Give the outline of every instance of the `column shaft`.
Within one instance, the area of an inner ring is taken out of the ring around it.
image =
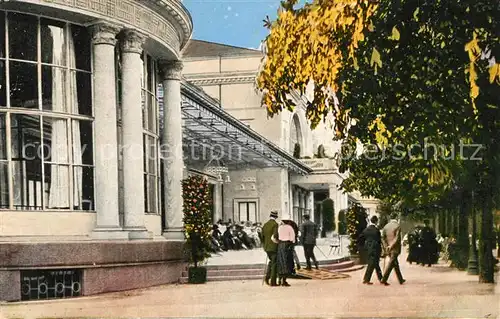
[[[128,231],[130,239],[137,239],[152,238],[145,228],[144,185],[144,156],[141,88],[141,79],[140,75],[142,71],[143,65],[140,55],[142,51],[142,45],[145,39],[141,34],[131,30],[126,30],[122,42],[122,143],[123,159],[124,225],[124,229]]]
[[[115,77],[115,53],[116,35],[120,29],[109,25],[101,24],[93,26],[93,47],[94,57],[93,62],[94,94],[93,98],[95,114],[94,130],[95,140],[95,167],[96,209],[97,213],[96,220],[96,227],[92,235],[96,238],[105,239],[127,238],[127,234],[121,231],[119,219],[118,178],[118,155]]]
[[[215,208],[214,217],[214,223],[223,218],[222,213],[222,207],[223,203],[222,198],[222,184],[218,183],[214,185],[214,204]]]
[[[183,240],[184,236],[182,232],[183,224],[183,211],[182,188],[183,169],[182,134],[181,93],[180,81],[182,66],[181,61],[170,61],[160,63],[163,79],[163,89],[164,109],[163,120],[164,120],[162,140],[162,159],[164,167],[164,186],[165,224],[164,236],[168,239],[177,240]]]

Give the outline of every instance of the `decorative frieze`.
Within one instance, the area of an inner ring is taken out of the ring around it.
[[[128,26],[133,26],[154,36],[161,41],[166,41],[168,45],[179,51],[187,42],[192,32],[192,23],[188,14],[182,6],[174,4],[175,2],[156,1],[148,0],[149,4],[142,4],[138,1],[128,0],[42,0],[40,2],[56,4],[95,13],[99,15],[125,23]],[[182,30],[178,30],[168,21],[167,16],[178,23]]]
[[[218,77],[198,79],[193,79],[188,76],[187,77],[191,83],[192,83],[199,86],[216,85],[227,84],[237,84],[250,83],[254,83],[256,79],[256,74],[251,75],[234,77],[223,77],[225,76]]]

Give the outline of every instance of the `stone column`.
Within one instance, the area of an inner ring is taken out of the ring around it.
[[[165,185],[164,190],[165,220],[166,229],[164,231],[164,238],[175,240],[184,240],[184,235],[182,231],[183,225],[183,211],[182,188],[183,169],[182,132],[181,97],[180,85],[182,66],[182,62],[178,61],[161,61],[159,65],[164,93],[163,96],[164,107],[163,122],[164,120],[161,151],[164,168],[164,181]]]
[[[218,221],[219,219],[223,219],[222,212],[222,207],[223,203],[222,196],[222,191],[223,191],[221,183],[216,183],[214,186],[214,204],[215,208],[214,217],[214,223]]]
[[[93,57],[93,83],[94,87],[93,96],[95,115],[94,129],[95,141],[95,160],[96,220],[96,226],[91,236],[97,239],[128,239],[127,233],[122,231],[119,220],[118,171],[117,117],[116,102],[115,71],[115,54],[116,36],[120,29],[111,25],[102,23],[92,26],[93,37],[92,39],[94,56]]]
[[[149,233],[145,227],[145,211],[144,202],[145,198],[144,189],[144,170],[143,127],[141,89],[141,79],[140,75],[143,68],[143,63],[141,59],[142,47],[146,37],[134,30],[125,30],[124,35],[121,41],[122,51],[122,143],[123,178],[124,230],[129,231],[129,239],[141,239],[152,238],[152,234]]]

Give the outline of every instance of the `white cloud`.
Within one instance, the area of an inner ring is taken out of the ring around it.
[[[232,9],[231,5],[230,7],[229,5],[227,8],[227,11],[231,11]]]
[[[234,16],[237,17],[240,15],[237,13],[235,13]]]
[[[224,15],[224,19],[228,19],[228,15]]]

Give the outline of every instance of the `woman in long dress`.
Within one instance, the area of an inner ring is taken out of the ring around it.
[[[291,225],[290,220],[284,219],[278,229],[278,251],[277,255],[278,273],[281,285],[286,287],[290,286],[286,279],[292,274],[294,267],[293,250],[296,236],[293,228]]]

